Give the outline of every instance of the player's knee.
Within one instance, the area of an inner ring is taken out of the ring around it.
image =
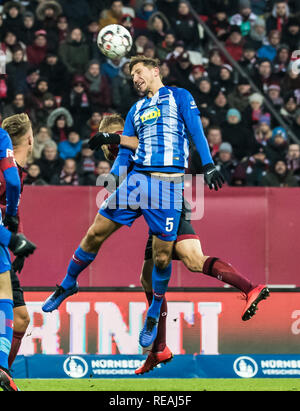
[[[90,248],[98,248],[101,246],[105,239],[105,236],[97,230],[95,226],[93,225],[89,229],[85,239],[86,242]]]
[[[25,333],[30,323],[30,318],[28,312],[26,311],[27,312],[18,313],[18,314],[14,319],[14,330],[18,331],[19,332],[23,332]]]
[[[154,263],[157,268],[161,270],[162,270],[166,269],[169,264],[170,264],[171,258],[170,256],[164,253],[163,253],[156,255],[154,258]]]

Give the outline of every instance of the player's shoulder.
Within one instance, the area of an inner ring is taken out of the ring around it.
[[[11,153],[7,153],[11,155],[12,153],[13,148],[11,139],[9,135],[5,129],[0,128],[0,149],[2,153],[3,156],[5,150],[6,152],[7,150],[11,151]],[[8,154],[7,156],[9,156]]]
[[[6,139],[10,140],[9,133],[8,135],[7,131],[0,127],[0,137],[1,141],[5,139]]]
[[[192,95],[191,94],[187,89],[179,87],[173,87],[169,86],[167,87],[174,95],[179,96],[188,95]]]
[[[189,100],[193,99],[192,95],[191,94],[187,89],[176,87],[167,87],[172,94],[175,100],[178,104],[182,104],[183,103],[187,101],[185,100]]]
[[[7,132],[7,131],[0,127],[0,144],[3,148],[3,145],[8,143],[11,144],[11,139],[8,133]]]
[[[186,112],[186,110],[193,109],[197,108],[197,106],[193,96],[192,95],[187,89],[175,87],[169,87],[170,91],[173,95],[174,101],[175,99],[175,103],[180,110]]]

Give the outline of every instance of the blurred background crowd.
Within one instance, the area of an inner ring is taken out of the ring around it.
[[[6,56],[6,76],[0,78],[0,124],[5,117],[26,111],[33,123],[35,143],[33,155],[29,165],[26,184],[39,185],[94,185],[99,175],[109,173],[111,165],[102,152],[93,153],[87,146],[87,140],[97,132],[100,121],[105,116],[116,112],[125,117],[131,106],[141,97],[133,87],[130,76],[128,58],[110,60],[100,54],[96,41],[99,30],[109,24],[123,24],[131,33],[135,43],[131,53],[160,58],[164,84],[188,89],[193,95],[200,110],[203,124],[214,160],[230,186],[279,186],[298,187],[300,183],[300,146],[290,135],[289,130],[300,139],[300,80],[297,61],[300,56],[300,0],[174,0],[44,0],[10,1],[0,0],[0,54]],[[199,23],[198,15],[247,75],[242,77]],[[200,157],[192,146],[188,173],[198,174],[202,169]],[[267,105],[267,100],[286,123],[287,128],[282,127]],[[251,87],[249,78],[253,81],[259,92]]]

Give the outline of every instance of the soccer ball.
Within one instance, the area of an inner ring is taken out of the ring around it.
[[[112,24],[105,27],[98,33],[97,43],[100,50],[104,55],[111,59],[124,57],[128,53],[130,52],[133,43],[131,35],[128,30],[124,27],[116,24]]]

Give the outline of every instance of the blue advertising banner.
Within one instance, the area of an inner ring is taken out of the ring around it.
[[[300,378],[300,355],[250,355],[175,355],[173,361],[165,365],[160,365],[154,370],[147,374],[147,378],[264,378]],[[62,378],[78,379],[85,378],[142,378],[135,375],[135,369],[142,365],[146,357],[141,355],[46,355],[39,354],[31,356],[18,356],[14,364],[13,378],[37,378],[41,379]]]
[[[300,355],[250,355],[237,355],[203,356],[199,355],[195,356],[197,374],[201,378],[284,378],[288,377],[292,378],[296,378],[300,377]]]
[[[27,358],[27,362],[28,378],[72,378],[76,379],[81,378],[138,378],[135,374],[135,369],[139,368],[145,360],[145,356],[134,355],[130,356],[123,355],[103,356],[79,356],[73,355],[67,356],[63,355],[61,356],[35,355]],[[180,372],[182,378],[193,378],[197,377],[195,360],[191,354],[186,356],[176,356],[175,360],[170,363],[168,367],[161,365],[151,373],[151,378],[172,378]]]

